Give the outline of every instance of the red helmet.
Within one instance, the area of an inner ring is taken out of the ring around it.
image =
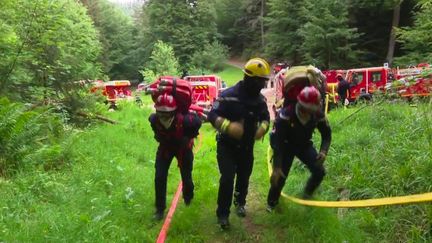
[[[313,86],[306,86],[306,87],[302,89],[302,90],[297,97],[299,104],[309,110],[316,111],[320,108],[321,102],[321,95],[319,91]]]
[[[173,96],[166,93],[159,95],[154,106],[157,112],[158,111],[165,112],[169,112],[173,111],[177,109],[177,105],[175,100]]]

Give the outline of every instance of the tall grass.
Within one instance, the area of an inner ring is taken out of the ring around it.
[[[131,103],[121,103],[117,112],[104,114],[112,119],[119,120],[119,125],[99,124],[77,132],[69,138],[70,162],[60,170],[44,170],[24,171],[10,179],[0,179],[0,242],[154,242],[163,223],[151,220],[154,209],[154,159],[157,145],[147,119],[150,113],[151,100],[145,96],[143,109]],[[265,210],[266,198],[269,187],[269,182],[266,162],[267,138],[256,143],[254,169],[250,182],[247,208],[248,216],[243,219],[231,215],[232,230],[224,232],[217,226],[215,213],[219,176],[216,156],[214,128],[205,123],[200,131],[201,137],[195,144],[200,148],[195,155],[193,176],[196,190],[192,204],[187,207],[180,201],[168,233],[168,242],[400,242],[431,242],[432,207],[430,203],[424,204],[348,210],[341,219],[337,217],[337,209],[327,209],[304,207],[282,200],[276,213],[269,214]],[[395,196],[432,191],[430,180],[432,165],[430,146],[430,126],[424,115],[430,116],[431,104],[419,104],[416,108],[403,103],[367,107],[341,124],[342,120],[358,108],[333,110],[329,116],[333,131],[333,141],[326,165],[328,173],[316,196],[319,200],[334,200],[338,199],[338,189],[343,188],[350,190],[350,200],[388,196]],[[287,194],[296,195],[300,193],[310,173],[299,163],[295,162],[284,189]],[[180,180],[175,160],[171,166],[168,182],[167,202],[170,202]],[[319,144],[319,136],[315,136],[315,141]]]

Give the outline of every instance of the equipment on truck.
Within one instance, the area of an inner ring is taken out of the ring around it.
[[[215,75],[198,75],[196,76],[186,76],[184,79],[190,83],[192,90],[192,99],[195,104],[206,109],[210,109],[214,102],[219,96],[222,89],[222,82],[221,78]]]

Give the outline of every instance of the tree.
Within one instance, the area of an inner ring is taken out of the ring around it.
[[[305,16],[307,16],[307,21],[299,30],[299,34],[304,40],[300,48],[304,58],[303,63],[308,64],[313,64],[322,68],[332,68],[349,67],[357,62],[359,52],[354,48],[356,40],[359,36],[356,28],[349,28],[348,23],[348,13],[346,4],[340,2],[323,0],[306,0],[303,10]]]
[[[147,24],[144,28],[143,35],[147,37],[142,39],[148,42],[140,44],[150,48],[155,43],[160,40],[171,45],[174,49],[176,55],[183,66],[188,64],[191,60],[191,56],[198,50],[202,50],[207,43],[213,42],[216,38],[216,34],[215,13],[213,5],[210,1],[200,0],[195,1],[161,0],[149,0],[144,6],[144,12],[143,16],[147,19],[141,20]]]
[[[41,0],[30,1],[20,0],[9,0],[10,5],[4,4],[2,10],[10,14],[0,17],[0,23],[7,23],[8,29],[8,36],[13,36],[13,41],[7,42],[14,44],[9,46],[12,58],[4,58],[7,63],[0,71],[2,82],[0,93],[16,99],[20,99],[33,102],[44,99],[61,99],[71,96],[70,89],[72,81],[84,79],[94,79],[100,75],[100,67],[97,61],[100,51],[100,44],[97,39],[97,34],[84,8],[72,0],[61,0],[57,1]],[[5,34],[0,40],[4,39]]]
[[[228,56],[228,48],[224,45],[216,41],[212,43],[205,45],[203,50],[198,51],[193,54],[192,59],[192,68],[200,70],[219,71],[223,69],[223,65],[226,61]]]
[[[103,50],[100,61],[103,65],[103,71],[109,75],[111,79],[132,79],[137,77],[138,64],[132,61],[131,52],[135,41],[133,34],[135,30],[133,25],[132,18],[127,15],[114,5],[106,0],[80,0],[88,8],[88,12],[92,19],[99,33],[99,39],[103,46]]]
[[[265,52],[267,56],[274,60],[281,60],[288,61],[291,63],[296,64],[300,63],[302,57],[299,51],[300,46],[303,41],[302,36],[297,31],[305,22],[305,16],[300,11],[303,1],[283,0],[268,0],[269,11],[265,18],[265,22],[268,29],[266,36],[266,47]]]
[[[397,29],[397,41],[401,43],[403,47],[408,53],[407,55],[402,57],[396,58],[396,61],[401,64],[410,64],[424,62],[432,62],[432,37],[430,32],[432,25],[432,4],[430,1],[422,0],[418,6],[419,10],[415,16],[414,27],[406,27]]]
[[[145,81],[150,82],[154,81],[157,77],[162,76],[168,75],[177,76],[179,75],[179,65],[178,60],[175,56],[174,51],[172,46],[161,41],[158,41],[154,46],[150,59],[150,61],[146,62],[145,65],[144,70],[141,71]]]

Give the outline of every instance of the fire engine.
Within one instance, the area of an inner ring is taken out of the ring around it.
[[[115,102],[119,100],[134,100],[134,99],[130,90],[131,83],[127,80],[116,80],[114,81],[109,81],[104,83],[105,89],[103,93],[107,98],[107,101],[111,102]]]
[[[393,72],[397,80],[392,83],[387,85],[386,88],[388,90],[393,90],[397,92],[401,97],[410,98],[417,96],[429,96],[432,91],[432,69],[429,64],[425,63],[421,63],[416,66],[412,66],[406,69],[402,69],[396,68]]]
[[[212,106],[214,101],[219,97],[222,87],[222,82],[221,78],[215,75],[204,75],[200,76],[186,76],[184,79],[190,82],[192,89],[192,95],[193,103],[201,107],[208,109]]]
[[[364,68],[348,69],[346,75],[345,79],[350,83],[350,88],[348,97],[347,97],[350,102],[354,102],[358,99],[362,99],[369,100],[372,98],[372,94],[378,91],[385,92],[386,83],[394,81],[394,77],[391,69],[387,67],[383,66],[381,67],[372,67]]]

